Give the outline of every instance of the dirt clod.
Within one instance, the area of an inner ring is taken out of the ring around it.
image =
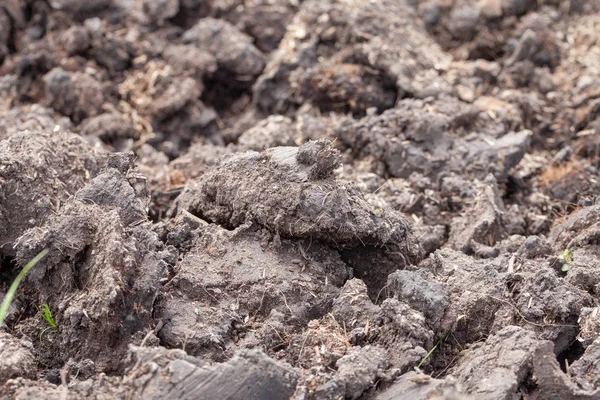
[[[0,382],[3,383],[8,379],[20,377],[32,379],[36,376],[35,369],[36,371],[35,359],[30,350],[31,344],[24,340],[20,341],[14,337],[6,333],[0,333],[0,353],[1,357],[0,370]]]

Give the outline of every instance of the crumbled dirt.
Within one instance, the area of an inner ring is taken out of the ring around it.
[[[23,266],[45,248],[50,252],[24,277],[0,330],[0,397],[22,399],[144,398],[257,399],[600,399],[598,358],[600,354],[600,199],[600,2],[576,0],[326,0],[0,0],[0,300]],[[57,327],[52,327],[39,312],[47,306]]]

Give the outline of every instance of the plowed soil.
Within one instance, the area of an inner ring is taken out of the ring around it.
[[[0,332],[0,397],[8,399],[516,399],[600,399],[600,0],[0,0],[0,300],[25,264],[46,248],[49,252],[22,281]],[[46,307],[52,314],[55,328],[39,312]]]

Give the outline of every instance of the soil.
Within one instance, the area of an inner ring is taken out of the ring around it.
[[[600,399],[600,269],[600,1],[512,0],[4,0],[0,2],[0,299],[22,267],[45,248],[50,252],[23,280],[0,331],[0,399],[103,399]],[[47,306],[57,326],[52,329],[38,309]]]

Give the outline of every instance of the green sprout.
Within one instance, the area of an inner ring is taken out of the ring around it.
[[[568,250],[567,248],[559,257],[563,262],[561,269],[564,272],[568,272],[569,268],[568,264],[572,262],[573,260],[570,254],[569,248]]]
[[[42,342],[43,335],[47,332],[50,331],[54,330],[58,330],[58,326],[55,322],[53,318],[49,307],[47,303],[45,303],[41,305],[41,309],[38,307],[36,307],[39,313],[46,321],[50,326],[43,330],[40,334],[40,342]]]
[[[31,260],[25,266],[17,276],[11,285],[2,302],[0,305],[0,326],[3,325],[6,315],[11,304],[18,287],[20,283],[28,272],[43,258],[47,255],[49,251],[48,249],[44,249]]]
[[[420,368],[424,362],[425,362],[441,343],[442,339],[440,339],[436,344],[424,357],[419,363],[416,368]]]

